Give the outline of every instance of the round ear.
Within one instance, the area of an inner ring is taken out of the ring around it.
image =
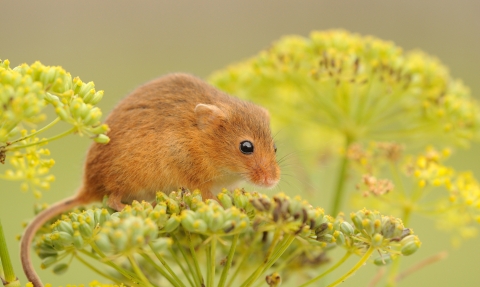
[[[217,125],[222,119],[226,118],[226,117],[225,113],[216,106],[215,105],[203,104],[197,104],[194,111],[195,113],[196,121],[199,128],[200,129],[204,129],[208,127]]]
[[[269,121],[270,119],[270,115],[268,110],[262,107],[260,107],[261,110],[264,114]]]

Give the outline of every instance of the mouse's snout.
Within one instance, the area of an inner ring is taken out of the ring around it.
[[[268,188],[272,188],[275,187],[279,180],[279,179],[270,178],[266,176],[263,181],[262,187],[263,186]]]
[[[276,186],[280,179],[280,170],[276,161],[272,163],[263,161],[257,164],[251,171],[250,176],[250,181],[254,184],[263,187],[268,188],[272,188]]]

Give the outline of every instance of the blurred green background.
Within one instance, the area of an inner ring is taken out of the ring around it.
[[[390,40],[407,50],[419,48],[441,59],[450,69],[453,76],[464,80],[476,96],[480,95],[480,16],[480,1],[472,0],[450,1],[441,0],[409,1],[226,1],[213,0],[209,1],[30,1],[0,1],[0,59],[10,59],[12,67],[25,62],[30,64],[37,60],[47,65],[61,65],[74,76],[80,76],[83,81],[93,80],[98,90],[105,89],[105,98],[99,105],[106,115],[122,97],[137,86],[157,76],[176,71],[189,72],[205,78],[212,72],[234,62],[250,57],[283,35],[291,34],[308,35],[310,31],[337,28]],[[480,275],[477,260],[480,256],[480,239],[468,240],[458,249],[451,248],[449,235],[436,231],[430,222],[416,217],[411,224],[424,243],[421,250],[415,255],[403,261],[403,268],[444,249],[452,250],[448,259],[430,266],[406,279],[401,286],[480,286]],[[70,136],[49,146],[56,164],[52,170],[57,178],[50,191],[45,193],[41,201],[51,203],[72,194],[80,184],[83,159],[89,143],[89,139]],[[19,184],[1,181],[0,186],[0,218],[3,222],[14,264],[22,282],[26,282],[25,277],[20,275],[19,248],[15,236],[22,232],[21,222],[33,216],[32,206],[35,200],[31,194],[21,194]],[[50,270],[39,272],[44,281],[59,285],[87,283],[98,277],[79,264],[74,264],[64,276],[54,276]],[[449,163],[461,169],[472,169],[480,177],[480,168],[477,164],[480,150],[478,144],[467,151],[457,151]],[[368,265],[341,286],[365,286],[376,271],[375,267]],[[295,180],[286,178],[279,188],[293,194]],[[313,203],[328,207],[331,195],[319,194]],[[349,260],[345,267],[351,266],[355,261]],[[0,165],[0,173],[6,168]]]

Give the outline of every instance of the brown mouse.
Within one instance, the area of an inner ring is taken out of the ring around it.
[[[37,215],[27,227],[21,241],[21,258],[24,271],[28,279],[37,287],[43,286],[32,265],[29,251],[34,235],[41,226],[51,218],[69,210],[76,206],[102,200],[104,196],[108,195],[108,205],[116,210],[120,210],[133,200],[153,201],[157,191],[169,192],[182,187],[200,190],[204,199],[212,198],[223,188],[234,188],[244,181],[268,188],[276,186],[280,178],[280,171],[276,158],[276,149],[270,129],[268,112],[263,108],[223,93],[200,79],[186,74],[171,74],[152,81],[136,89],[116,106],[105,121],[111,129],[108,135],[111,140],[107,145],[93,143],[88,152],[84,169],[83,184],[75,195],[54,204],[49,208]]]

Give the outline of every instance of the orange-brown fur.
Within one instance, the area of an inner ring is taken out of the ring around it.
[[[197,78],[186,74],[171,74],[152,81],[138,88],[119,103],[106,120],[111,130],[108,134],[111,140],[108,145],[93,143],[88,152],[82,187],[74,198],[76,203],[83,204],[101,200],[105,195],[109,196],[108,204],[115,209],[121,209],[124,203],[129,203],[133,200],[153,200],[157,191],[169,192],[179,188],[200,189],[204,198],[212,198],[224,187],[233,188],[240,181],[245,180],[260,186],[272,187],[279,181],[280,172],[276,159],[273,140],[270,132],[268,112],[264,109],[253,104],[230,96],[218,90]],[[29,247],[36,231],[54,214],[64,212],[72,207],[71,204],[56,204],[53,209],[46,210],[44,215],[40,214],[28,227],[22,239],[22,262],[28,278],[36,286],[43,286],[30,263]],[[254,153],[249,155],[242,154],[239,147],[243,140],[250,140],[254,145]]]

